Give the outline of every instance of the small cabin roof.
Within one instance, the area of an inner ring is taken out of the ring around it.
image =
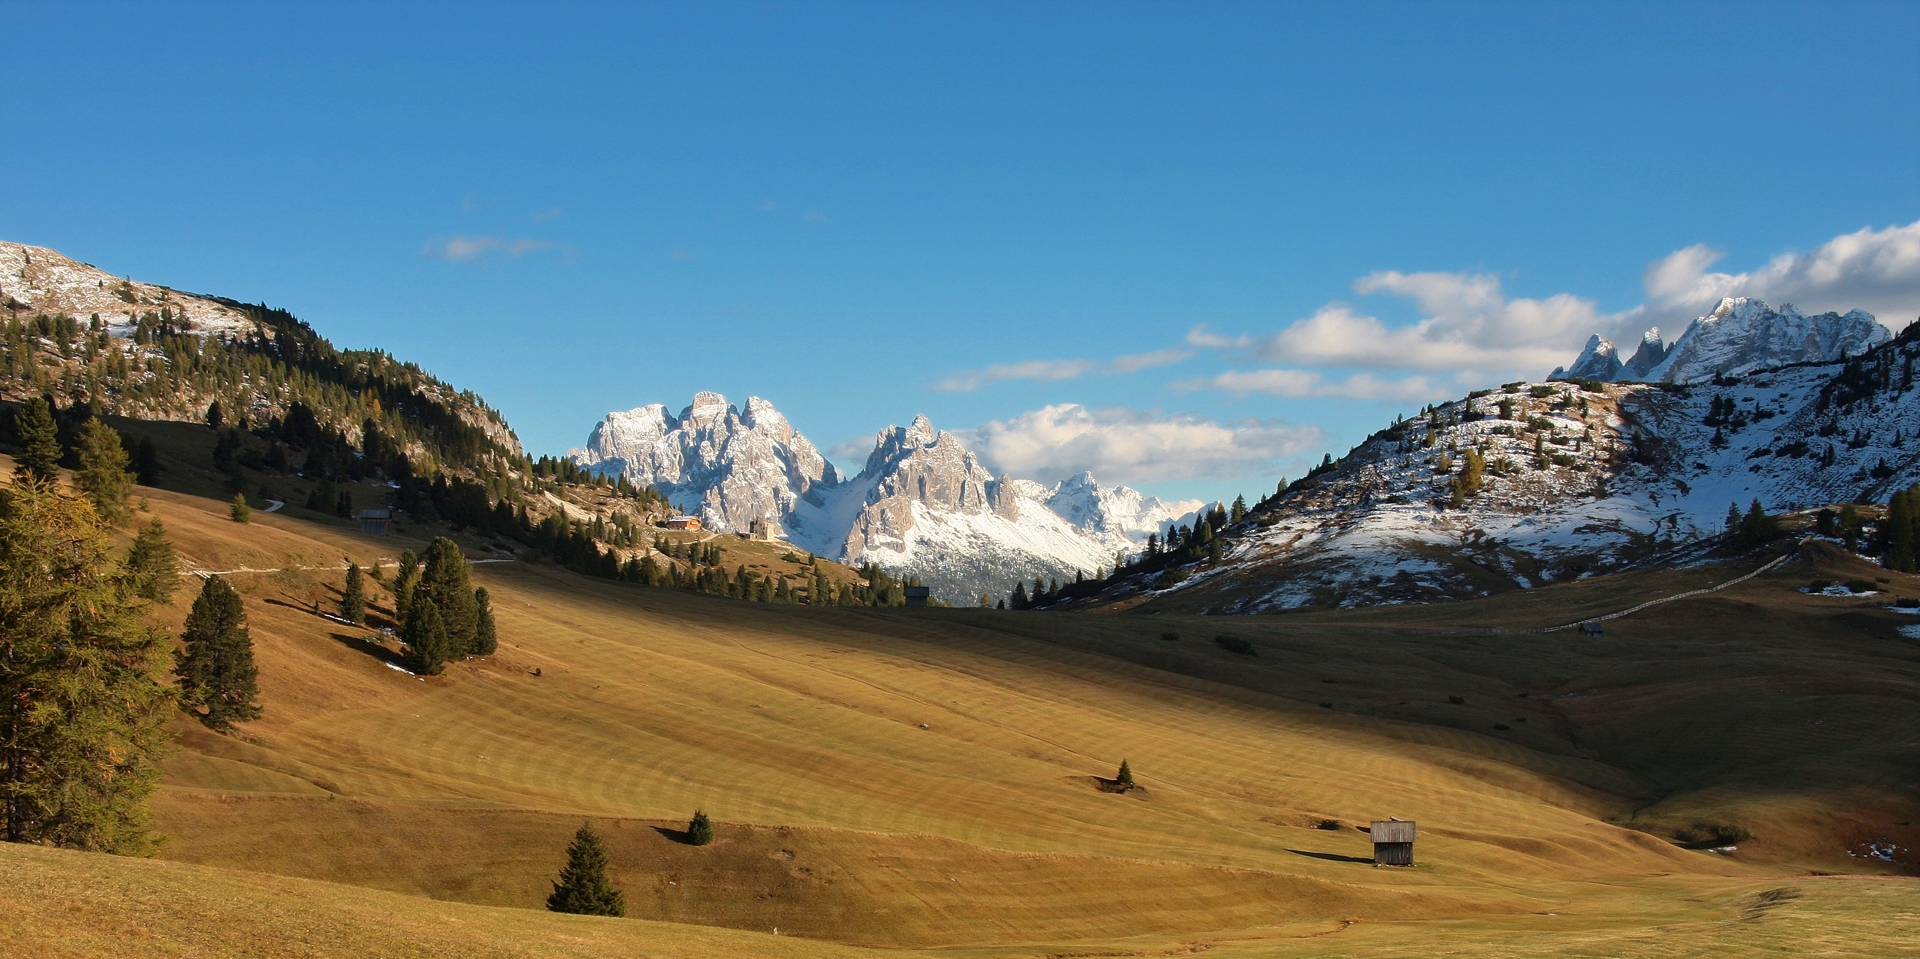
[[[383,520],[391,518],[391,511],[384,509],[365,509],[357,511],[356,518],[363,520]]]
[[[1396,820],[1374,821],[1371,825],[1371,838],[1376,843],[1411,843],[1415,841],[1416,822]]]
[[[926,597],[930,596],[930,587],[924,586],[905,586],[903,595],[911,597]]]
[[[690,515],[677,515],[668,518],[667,522],[698,522],[698,517]]]

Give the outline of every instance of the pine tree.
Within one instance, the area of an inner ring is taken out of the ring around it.
[[[158,682],[168,644],[165,634],[142,625],[121,581],[124,574],[110,558],[108,536],[85,501],[43,483],[24,483],[0,494],[0,653],[0,788],[5,840],[137,855],[152,850],[147,803],[159,780],[158,762],[169,739],[164,727],[171,714],[171,692]]]
[[[224,413],[220,403],[216,401],[210,404],[205,415],[205,421],[208,426],[216,431],[220,429],[224,421]]]
[[[112,526],[126,522],[131,513],[128,500],[134,477],[128,472],[128,457],[118,432],[98,418],[88,420],[81,429],[78,447],[79,467],[76,474],[76,484],[92,502],[101,519]]]
[[[470,565],[455,542],[448,537],[437,537],[430,545],[424,558],[419,584],[415,591],[416,599],[423,595],[434,602],[448,638],[446,659],[457,659],[469,654],[474,646],[477,617],[474,589],[470,581]]]
[[[411,550],[403,550],[399,558],[394,582],[391,588],[394,598],[395,619],[400,624],[405,624],[409,618],[411,602],[419,579],[419,559]]]
[[[1730,503],[1726,521],[1726,530],[1728,534],[1733,534],[1737,533],[1740,527],[1741,519],[1741,515],[1736,504]]]
[[[159,465],[157,450],[151,439],[143,437],[137,444],[134,459],[137,481],[141,486],[158,487],[161,470]]]
[[[612,885],[608,876],[608,858],[603,841],[589,823],[584,822],[568,849],[568,861],[561,871],[547,902],[548,910],[563,913],[620,917],[625,915],[623,893]]]
[[[250,522],[250,508],[243,493],[236,493],[230,505],[230,519],[236,523],[245,524]]]
[[[176,666],[183,704],[205,707],[203,722],[213,729],[230,729],[233,723],[258,718],[262,708],[257,704],[257,671],[241,598],[223,578],[208,575],[185,623],[184,644]]]
[[[165,534],[164,524],[156,518],[142,528],[136,538],[125,562],[126,574],[132,594],[163,606],[170,601],[178,580],[177,554]]]
[[[1115,784],[1122,789],[1129,789],[1134,788],[1136,784],[1128,761],[1124,759],[1116,773]]]
[[[474,598],[476,609],[476,626],[471,651],[473,655],[485,656],[495,654],[498,645],[494,615],[491,609],[488,591],[484,587],[475,589]]]
[[[342,618],[357,625],[365,622],[366,603],[364,577],[358,565],[350,561],[345,577],[342,599],[340,605],[340,614]]]
[[[1247,509],[1244,497],[1245,496],[1241,495],[1236,497],[1231,509],[1230,518],[1230,522],[1234,524],[1240,523],[1245,517],[1247,513]]]
[[[710,844],[714,838],[714,831],[709,817],[702,811],[697,810],[693,816],[686,831],[687,842],[692,845],[699,846]]]
[[[406,647],[405,661],[411,671],[423,675],[437,675],[442,672],[451,652],[451,640],[436,605],[431,598],[417,594],[409,604],[409,613],[400,635]]]
[[[61,450],[58,433],[49,404],[44,398],[34,397],[26,400],[16,412],[14,418],[14,430],[19,447],[14,474],[17,478],[35,479],[51,483],[58,479]]]

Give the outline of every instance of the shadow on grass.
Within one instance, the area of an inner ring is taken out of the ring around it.
[[[654,826],[653,829],[662,836],[670,841],[684,845],[693,845],[687,830],[673,829],[668,827]]]
[[[389,664],[404,666],[401,655],[387,647],[362,636],[349,635],[335,632],[330,634],[330,638],[349,648]]]
[[[1297,855],[1330,861],[1367,864],[1371,864],[1375,861],[1370,857],[1358,857],[1338,854],[1292,849],[1287,851]]]

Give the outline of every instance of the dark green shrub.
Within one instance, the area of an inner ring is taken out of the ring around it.
[[[1215,637],[1216,643],[1226,650],[1242,655],[1257,656],[1257,650],[1247,641],[1238,637],[1220,635]]]
[[[1867,593],[1877,591],[1877,586],[1873,582],[1866,580],[1857,579],[1850,580],[1845,584],[1849,591],[1856,593]]]
[[[1174,642],[1179,640],[1179,634],[1174,632],[1164,632],[1160,634],[1160,638],[1164,641]]]
[[[701,846],[711,843],[714,839],[714,831],[709,817],[702,811],[696,811],[691,820],[686,831],[686,840],[690,845]]]

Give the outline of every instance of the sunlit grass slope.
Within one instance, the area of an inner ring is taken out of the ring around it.
[[[772,954],[717,926],[863,946],[990,954],[1437,954],[1692,954],[1715,939],[1764,955],[1776,929],[1872,908],[1891,931],[1920,903],[1907,879],[1811,880],[1806,871],[1898,870],[1844,854],[1853,833],[1903,840],[1913,796],[1893,771],[1911,767],[1915,654],[1884,612],[1819,603],[1766,576],[1664,620],[1621,619],[1605,638],[1457,630],[1503,614],[1496,607],[1356,620],[1028,614],[977,610],[845,610],[751,604],[592,580],[530,562],[476,566],[500,619],[501,653],[423,680],[394,669],[377,636],[314,615],[338,595],[338,569],[343,556],[364,564],[422,543],[257,512],[241,526],[214,500],[153,491],[150,505],[197,568],[282,570],[238,575],[258,652],[265,716],[229,737],[186,723],[157,805],[171,865],[12,857],[15,873],[99,870],[161,898],[198,875],[182,863],[277,874],[408,895],[270,881],[262,899],[440,926],[487,955],[495,922],[523,921],[521,955],[570,955],[544,938],[608,924],[447,904],[538,910],[571,832],[587,817],[607,836],[631,917],[673,921],[680,954]],[[1420,821],[1419,867],[1374,869],[1360,825],[1392,815]],[[1678,848],[1665,835],[1696,818],[1746,823],[1755,835],[1731,856]],[[697,807],[720,824],[714,846],[683,846],[676,832]],[[1753,895],[1788,884],[1803,891],[1740,924]],[[1126,795],[1097,788],[1125,758],[1144,788]],[[404,929],[367,954],[408,955]],[[1255,657],[1223,649],[1216,634],[1250,641]],[[1846,717],[1845,736],[1814,723],[1813,714]],[[345,939],[312,954],[354,954]]]

